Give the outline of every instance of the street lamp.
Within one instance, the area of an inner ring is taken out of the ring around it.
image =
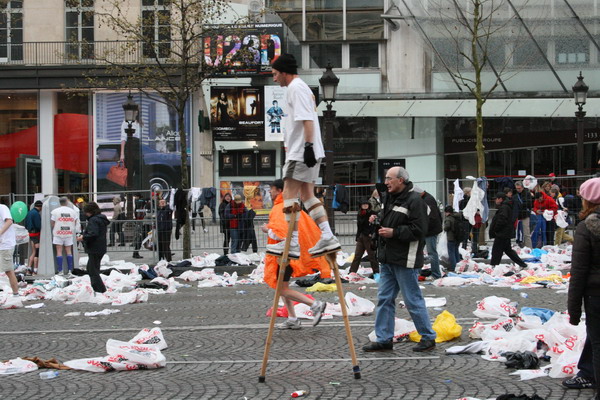
[[[577,83],[572,88],[574,95],[575,103],[579,109],[575,113],[577,120],[577,172],[580,176],[584,174],[584,118],[586,113],[583,109],[583,107],[586,103],[589,87],[583,82],[583,77],[580,70]]]
[[[323,112],[326,136],[325,139],[325,182],[327,186],[326,196],[327,212],[329,223],[335,233],[335,228],[334,211],[332,205],[333,201],[334,181],[333,139],[334,123],[336,115],[336,111],[332,110],[332,104],[336,99],[337,87],[339,83],[339,78],[333,73],[331,64],[328,63],[325,71],[319,81],[323,94],[323,98],[327,103],[326,108]]]
[[[133,98],[130,92],[127,97],[127,101],[122,105],[125,116],[125,120],[127,123],[127,128],[125,128],[125,132],[127,135],[127,141],[131,144],[133,141],[133,135],[136,129],[132,127],[133,123],[137,120],[139,112],[139,106],[133,99]],[[131,192],[127,192],[127,207],[126,212],[129,219],[133,218],[133,211],[134,207]],[[131,189],[133,181],[133,168],[129,168],[127,176],[127,189]],[[129,164],[140,160],[132,160],[132,156],[126,153],[126,162]]]

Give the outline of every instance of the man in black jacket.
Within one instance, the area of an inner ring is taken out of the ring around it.
[[[515,220],[513,216],[512,206],[504,192],[500,192],[496,194],[495,203],[498,208],[491,223],[489,231],[489,236],[494,239],[492,250],[491,266],[499,265],[504,252],[513,262],[514,262],[522,268],[526,268],[527,264],[522,260],[512,248],[511,241],[515,234],[514,225]]]
[[[388,170],[385,177],[385,182],[388,190],[383,197],[383,208],[380,213],[381,226],[378,230],[378,259],[380,263],[380,276],[377,312],[375,324],[376,341],[364,346],[363,350],[368,352],[393,350],[393,343],[395,320],[395,304],[397,295],[400,290],[418,333],[422,336],[421,340],[412,350],[419,352],[435,349],[436,333],[432,328],[425,302],[418,284],[418,278],[424,257],[423,252],[428,225],[427,206],[418,193],[413,191],[413,185],[409,180],[409,173],[403,167],[393,167]],[[371,222],[375,222],[375,216],[371,216]]]
[[[525,188],[522,181],[516,181],[515,186],[516,192],[513,196],[514,211],[517,215],[519,223],[519,232],[517,236],[517,243],[526,247],[532,248],[530,221],[531,212],[533,204],[533,198],[530,191]]]
[[[420,188],[415,186],[414,191],[420,194],[421,198],[423,199],[427,206],[428,225],[425,240],[433,279],[438,279],[442,277],[439,265],[439,257],[437,251],[437,244],[438,236],[442,231],[442,216],[437,201],[432,195]]]

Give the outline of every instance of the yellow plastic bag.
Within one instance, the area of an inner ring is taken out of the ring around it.
[[[456,323],[456,320],[454,315],[445,310],[436,317],[432,327],[437,334],[435,342],[440,343],[452,340],[460,336],[462,332],[462,327]],[[422,336],[416,331],[410,333],[410,340],[416,342],[420,342]]]
[[[329,284],[325,284],[318,282],[317,283],[310,287],[306,288],[306,292],[334,292],[338,289],[337,288],[335,283]]]

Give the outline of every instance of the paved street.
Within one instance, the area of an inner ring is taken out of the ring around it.
[[[492,294],[518,300],[521,305],[545,307],[558,310],[565,310],[566,296],[549,289],[530,290],[526,300],[514,290],[484,287],[438,288],[426,284],[425,294],[448,297],[447,309],[454,314],[464,329],[461,340],[439,345],[435,351],[424,354],[411,352],[412,343],[396,344],[393,353],[365,354],[360,350],[373,326],[374,316],[352,317],[352,328],[362,371],[362,380],[354,380],[342,319],[325,320],[314,329],[307,322],[302,330],[275,332],[265,383],[258,383],[268,321],[264,314],[272,301],[273,292],[264,285],[198,289],[195,284],[172,295],[151,295],[148,303],[121,306],[121,313],[95,317],[64,317],[66,313],[74,311],[96,311],[116,307],[86,304],[68,305],[48,300],[44,309],[1,310],[0,353],[3,359],[30,356],[45,358],[55,357],[61,361],[87,357],[105,356],[107,339],[130,340],[141,328],[156,326],[153,321],[159,321],[169,348],[163,351],[167,359],[166,369],[108,373],[104,374],[78,371],[62,371],[54,380],[40,380],[38,373],[0,377],[3,399],[29,399],[52,397],[63,399],[99,398],[108,399],[286,399],[294,390],[308,390],[307,399],[347,398],[352,399],[455,399],[465,396],[481,398],[495,397],[507,393],[537,394],[545,399],[586,399],[592,397],[592,391],[567,391],[562,388],[559,379],[544,378],[520,382],[502,364],[485,361],[478,355],[445,355],[443,350],[451,345],[469,343],[467,332],[474,320],[475,301]],[[366,290],[358,291],[358,285],[346,284],[345,289],[376,301],[375,285],[368,286]],[[316,293],[317,298],[336,301],[334,293]],[[397,316],[408,319],[407,310],[400,309]],[[432,319],[441,311],[429,310]],[[240,290],[246,290],[248,294],[236,294]]]

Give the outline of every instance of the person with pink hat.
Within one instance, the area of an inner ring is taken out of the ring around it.
[[[577,226],[575,234],[572,259],[571,275],[568,294],[568,309],[571,325],[579,325],[582,313],[582,304],[585,308],[587,337],[591,345],[594,376],[594,382],[600,382],[600,178],[593,178],[584,182],[580,188],[583,206],[580,216],[581,221]],[[596,392],[594,399],[600,400],[600,393]]]

